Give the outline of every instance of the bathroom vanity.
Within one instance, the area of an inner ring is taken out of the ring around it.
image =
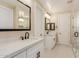
[[[30,31],[31,29],[31,7],[29,6],[24,2],[21,1],[23,0],[7,0],[9,1],[4,0],[0,0],[0,29],[1,33],[3,31]],[[44,47],[43,44],[44,46],[43,38],[31,38],[27,37],[30,39],[25,39],[27,35],[28,34],[25,34],[25,38],[23,39],[23,37],[21,37],[23,40],[14,38],[13,40],[13,38],[8,40],[8,38],[4,39],[2,39],[0,38],[2,41],[0,41],[0,58],[39,58],[41,54],[41,50],[42,51]],[[29,37],[29,34],[28,35]]]
[[[23,40],[17,40],[15,41],[2,44],[0,44],[0,58],[39,58],[41,54],[41,50],[42,52],[44,48],[44,39],[42,38],[29,38],[31,39]]]
[[[51,35],[49,35],[47,36],[46,34],[45,39],[45,48],[48,49],[53,49],[55,47],[56,43],[56,37]]]

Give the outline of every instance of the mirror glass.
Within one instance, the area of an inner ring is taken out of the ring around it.
[[[46,18],[45,19],[45,30],[50,30],[50,19]]]
[[[55,30],[55,23],[54,23],[50,21],[52,19],[45,18],[45,30]]]
[[[46,26],[46,30],[50,30],[50,23],[47,23]]]
[[[55,23],[51,23],[51,24],[50,27],[51,25],[51,30],[55,30]]]
[[[18,29],[23,30],[21,29],[27,30],[31,30],[31,7],[30,7],[22,2],[23,1],[17,0],[0,0],[0,31],[2,29],[6,30],[4,29],[13,29],[16,30],[14,29],[20,30]]]

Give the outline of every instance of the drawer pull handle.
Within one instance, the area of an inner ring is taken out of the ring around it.
[[[37,53],[37,58],[41,57],[40,56],[40,52]]]

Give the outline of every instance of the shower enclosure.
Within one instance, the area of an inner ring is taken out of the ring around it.
[[[79,12],[77,11],[73,13],[71,17],[71,34],[72,44],[73,50],[75,57],[79,58]]]

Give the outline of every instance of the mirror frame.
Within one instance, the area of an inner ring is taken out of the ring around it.
[[[29,8],[29,29],[0,29],[0,31],[30,31],[31,29],[31,7],[22,2],[23,1],[17,0],[18,2],[24,5]]]
[[[46,20],[47,22],[47,18],[45,18],[45,30],[47,30],[54,31],[55,29],[55,23],[50,23],[52,22],[47,23]],[[49,30],[47,27],[49,24]],[[52,29],[52,27],[53,27],[53,28]]]

